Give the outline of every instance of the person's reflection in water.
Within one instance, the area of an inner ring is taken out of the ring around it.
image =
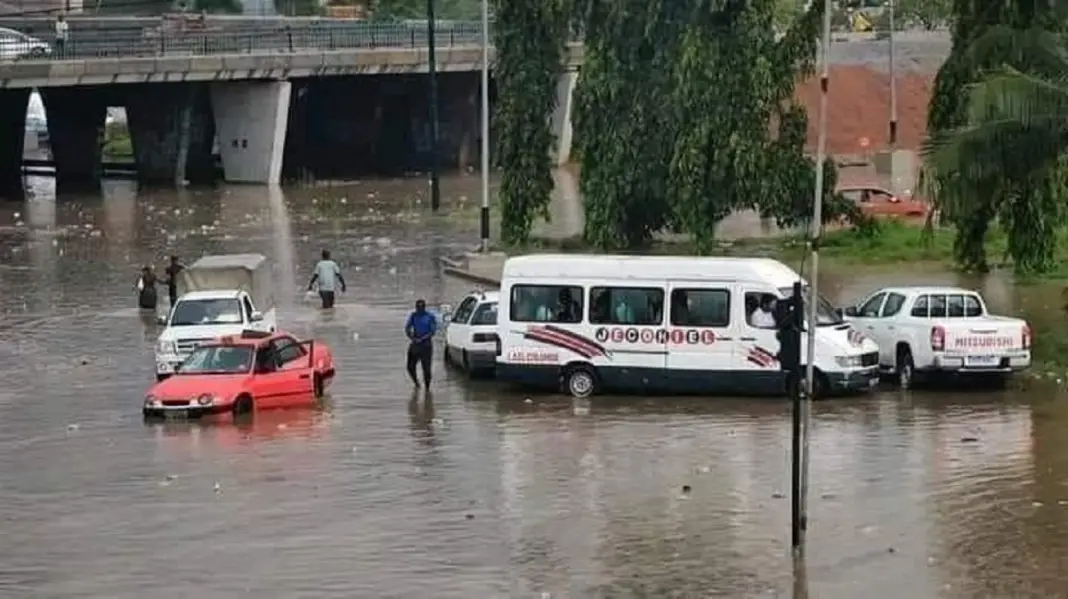
[[[800,555],[793,558],[793,590],[792,599],[808,599],[809,595],[807,575],[807,565],[804,556]]]
[[[436,445],[434,426],[435,414],[433,402],[433,394],[429,391],[422,393],[417,390],[413,390],[408,406],[411,430],[416,438],[429,445]]]
[[[142,326],[143,338],[147,341],[156,341],[159,333],[156,313],[152,311],[139,310],[139,316]]]

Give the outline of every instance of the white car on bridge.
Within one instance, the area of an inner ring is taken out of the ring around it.
[[[880,289],[856,305],[845,308],[842,315],[861,333],[871,337],[879,345],[881,370],[896,374],[902,387],[909,387],[919,375],[945,373],[963,376],[972,375],[999,375],[1003,377],[1031,366],[1032,333],[1028,324],[1020,319],[993,315],[988,312],[983,299],[978,293],[957,287],[904,286]]]
[[[51,51],[50,45],[38,39],[9,28],[0,28],[0,61],[12,61],[29,58],[39,58],[48,55]]]

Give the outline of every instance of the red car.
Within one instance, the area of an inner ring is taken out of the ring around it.
[[[901,197],[882,187],[870,185],[843,185],[838,188],[838,193],[857,204],[863,213],[871,217],[926,217],[929,208],[926,203],[914,197]]]
[[[314,406],[334,377],[335,369],[330,349],[324,344],[312,341],[300,341],[287,333],[275,332],[244,331],[241,335],[222,338],[202,345],[192,352],[171,377],[154,385],[147,393],[143,406],[144,417],[195,417],[228,414],[238,416],[259,410],[307,407]]]

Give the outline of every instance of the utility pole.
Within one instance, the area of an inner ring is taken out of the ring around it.
[[[896,80],[895,47],[895,31],[896,27],[895,18],[895,0],[888,0],[889,24],[890,29],[889,34],[889,67],[890,101],[889,136],[889,145],[891,150],[896,149],[897,139],[898,114]]]
[[[434,0],[426,0],[428,47],[429,93],[429,115],[431,123],[431,164],[430,177],[431,209],[436,212],[440,207],[439,155],[439,123],[436,55],[436,25],[434,11]]]
[[[807,526],[807,506],[809,463],[809,435],[812,403],[817,388],[814,366],[815,347],[819,300],[818,283],[819,250],[822,232],[822,204],[824,193],[824,170],[826,158],[827,124],[829,81],[829,55],[832,1],[824,0],[823,29],[821,47],[821,64],[819,120],[813,211],[809,244],[811,265],[806,322],[807,346],[805,368],[806,398],[799,403],[801,419],[800,483],[796,491],[799,508],[799,535],[795,537],[793,547],[795,554],[803,553]]]

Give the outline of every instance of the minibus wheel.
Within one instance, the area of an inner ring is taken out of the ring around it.
[[[592,395],[596,392],[598,381],[596,373],[592,367],[585,365],[577,365],[566,370],[563,378],[567,391],[572,397],[579,398],[586,398]]]

